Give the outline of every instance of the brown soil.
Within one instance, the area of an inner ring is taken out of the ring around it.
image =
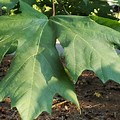
[[[110,81],[105,84],[102,83],[100,79],[98,79],[92,71],[84,71],[82,75],[79,78],[77,83],[76,84],[76,91],[81,107],[81,115],[80,112],[75,105],[65,100],[59,96],[57,95],[54,99],[53,105],[52,108],[52,115],[49,115],[46,113],[45,112],[40,115],[37,120],[120,120],[120,85],[114,82]],[[8,97],[5,101],[1,102],[0,103],[0,120],[21,120],[19,115],[16,109],[15,108],[11,109],[10,108],[10,100]],[[0,67],[0,79],[2,79],[5,75],[10,65],[11,57],[7,56],[2,63]]]

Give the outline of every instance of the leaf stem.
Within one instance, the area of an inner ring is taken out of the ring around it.
[[[53,12],[52,16],[55,16],[55,5],[54,0],[52,0],[52,6]]]

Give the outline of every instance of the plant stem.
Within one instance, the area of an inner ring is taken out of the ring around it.
[[[55,16],[55,5],[54,0],[52,0],[52,3],[53,7],[52,5],[53,12],[52,16]]]

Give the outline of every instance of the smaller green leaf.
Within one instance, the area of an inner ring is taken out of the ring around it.
[[[0,2],[0,7],[4,6],[8,8],[6,9],[9,10],[15,7],[16,3],[17,3],[21,0],[2,0]],[[37,1],[33,0],[22,0],[23,1],[30,5],[32,5]]]
[[[0,8],[3,6],[7,7],[8,11],[9,10],[15,6],[15,4],[19,1],[17,0],[1,0],[0,3]]]
[[[120,32],[120,23],[116,20],[114,20],[106,18],[95,16],[90,16],[90,18],[94,20],[96,22],[100,24],[111,28],[115,30]]]

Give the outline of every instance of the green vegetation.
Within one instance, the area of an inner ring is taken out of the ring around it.
[[[10,97],[12,101],[11,103],[12,107],[16,107],[18,110],[23,120],[32,120],[36,118],[44,111],[51,112],[52,100],[56,93],[76,104],[79,108],[79,104],[76,95],[74,91],[74,84],[77,80],[80,74],[86,69],[94,71],[100,79],[104,82],[108,81],[110,79],[120,83],[120,59],[119,55],[116,51],[120,49],[120,24],[118,18],[115,17],[110,10],[112,9],[110,5],[105,1],[87,0],[77,0],[76,2],[73,0],[55,0],[54,3],[50,0],[15,0],[6,0],[0,2],[2,12],[4,11],[3,15],[0,18],[0,62],[5,55],[14,51],[15,55],[10,68],[6,76],[0,82],[0,98],[1,102],[5,97]],[[64,49],[64,54],[66,65],[65,70],[61,61],[55,46],[56,42],[56,39],[58,39]]]

